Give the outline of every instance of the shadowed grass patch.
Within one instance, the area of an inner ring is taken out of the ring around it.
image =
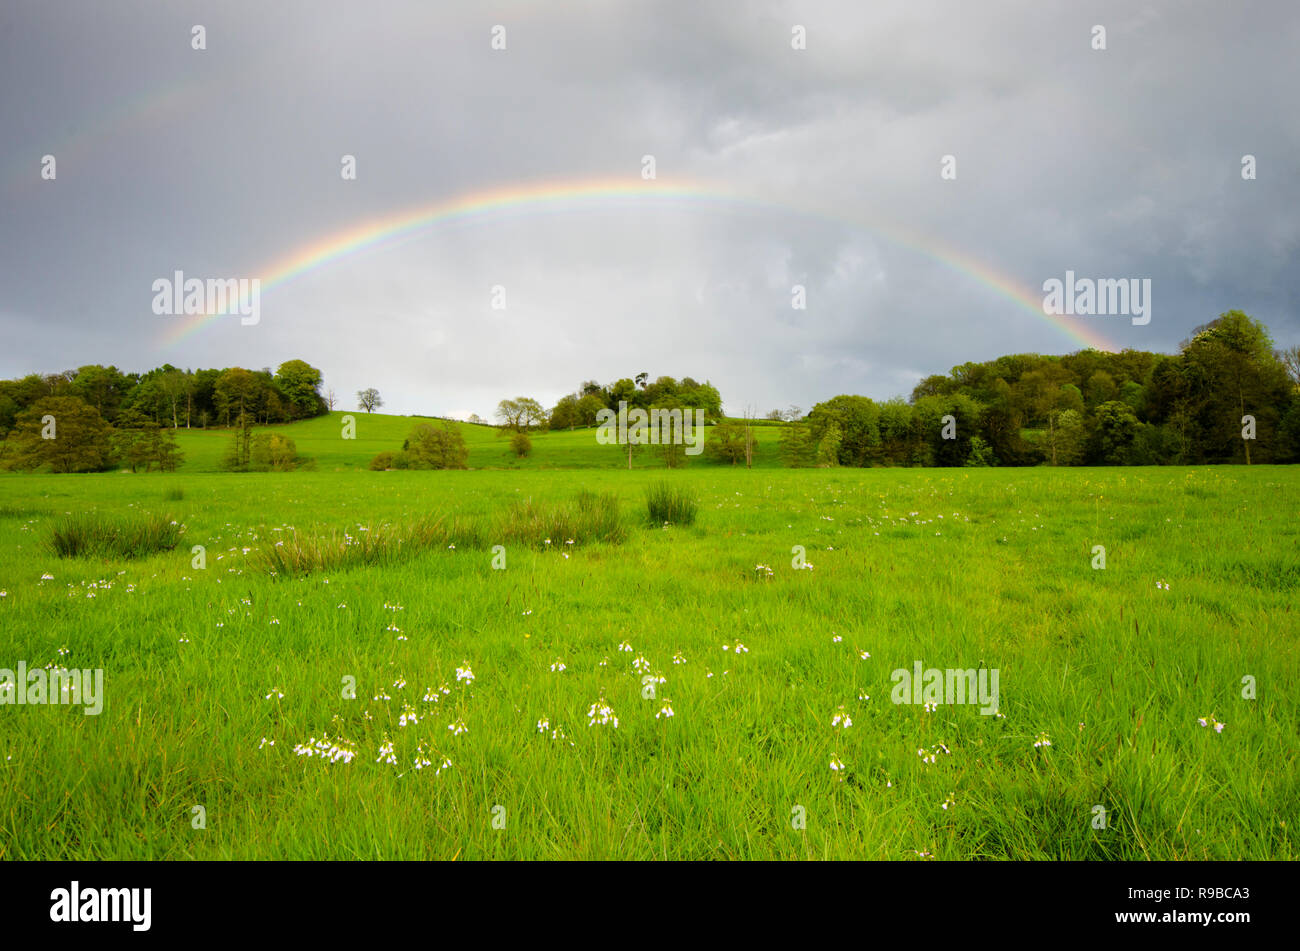
[[[139,514],[111,516],[90,512],[65,516],[56,523],[51,532],[50,547],[60,558],[81,557],[97,557],[131,559],[173,549],[180,543],[181,529],[177,522],[165,515]]]
[[[0,518],[23,518],[33,516],[41,516],[49,513],[44,511],[11,504],[0,504]]]
[[[542,549],[603,542],[618,545],[627,539],[627,529],[621,517],[616,494],[583,492],[572,503],[540,504],[530,499],[518,502],[494,516],[476,517],[433,515],[398,526],[387,522],[373,529],[331,530],[317,534],[293,533],[288,537],[254,554],[252,564],[270,573],[292,575],[357,566],[390,565],[430,550],[453,548],[486,550],[497,544],[513,544]]]
[[[684,488],[674,486],[665,481],[654,484],[647,489],[646,496],[648,519],[651,524],[659,525],[666,524],[689,525],[694,523],[698,509],[698,503],[694,496]]]
[[[1226,564],[1220,575],[1228,579],[1249,585],[1259,590],[1272,591],[1291,591],[1300,586],[1300,561],[1289,558],[1267,558],[1251,562],[1240,560]]]
[[[620,515],[618,499],[615,494],[584,491],[571,504],[549,505],[535,503],[531,498],[510,507],[495,520],[494,535],[502,540],[540,549],[566,545],[571,541],[576,545],[600,541],[618,545],[627,539],[627,529]]]

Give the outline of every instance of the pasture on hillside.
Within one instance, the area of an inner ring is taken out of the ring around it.
[[[314,460],[319,471],[366,469],[378,453],[398,451],[418,423],[442,424],[442,419],[353,412],[334,412],[328,415],[287,424],[255,427],[254,432],[280,433],[293,439],[300,455]],[[493,426],[454,422],[469,451],[469,468],[552,469],[627,468],[626,447],[601,445],[596,440],[594,427],[529,434],[534,448],[527,457],[519,458],[510,450],[509,432]],[[230,429],[177,429],[177,441],[185,456],[181,472],[219,472],[222,457],[233,435]],[[754,464],[764,468],[779,467],[779,428],[765,421],[752,421],[758,438]],[[655,446],[644,446],[633,454],[633,468],[661,468],[665,465]],[[702,454],[689,458],[687,464],[701,467],[716,465]],[[355,427],[354,438],[342,438],[348,416]],[[712,427],[705,427],[706,438]]]
[[[1296,859],[1297,750],[1299,476],[1288,468],[777,469],[774,435],[755,470],[693,462],[683,471],[619,469],[618,449],[595,445],[591,432],[546,434],[517,472],[493,430],[466,426],[472,471],[365,471],[373,453],[398,448],[413,420],[357,414],[358,440],[340,441],[338,415],[286,427],[317,471],[255,474],[214,473],[226,433],[181,432],[187,463],[177,474],[11,475],[0,478],[0,657],[40,666],[104,669],[103,712],[58,705],[9,707],[0,741],[0,859],[441,858]],[[997,714],[974,705],[893,703],[893,671],[925,667],[999,670]],[[141,528],[133,549],[59,557],[52,540],[114,524]],[[661,483],[699,503],[693,522],[650,521],[645,493]]]

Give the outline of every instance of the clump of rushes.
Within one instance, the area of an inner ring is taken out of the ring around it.
[[[440,516],[428,516],[400,525],[359,526],[352,529],[333,529],[315,533],[292,531],[273,544],[258,551],[250,559],[252,563],[272,574],[296,575],[323,570],[336,570],[352,566],[376,567],[391,564],[430,549],[445,549],[456,543],[468,548],[482,547],[482,539],[475,525],[467,520]]]
[[[273,575],[297,576],[314,571],[335,570],[352,566],[380,566],[396,563],[429,550],[487,550],[496,544],[514,544],[541,549],[556,548],[562,550],[594,542],[621,543],[627,539],[627,529],[620,515],[616,494],[582,493],[573,503],[541,504],[529,500],[517,503],[493,517],[427,516],[413,522],[331,530],[315,533],[294,531],[250,556],[251,563]]]
[[[562,550],[597,541],[618,544],[626,540],[627,530],[620,513],[616,494],[582,491],[572,503],[550,504],[536,503],[531,499],[516,503],[498,517],[494,535],[506,541],[533,548]]]
[[[694,523],[698,508],[698,502],[686,489],[674,486],[664,480],[649,487],[646,495],[648,519],[650,523],[657,525],[666,524],[689,525]]]
[[[65,516],[54,524],[49,542],[52,550],[59,557],[96,557],[126,559],[143,557],[159,552],[172,550],[179,544],[183,528],[179,522],[164,515],[142,513],[111,517],[94,511]]]

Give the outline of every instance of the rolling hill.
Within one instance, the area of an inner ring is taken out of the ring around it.
[[[254,432],[278,432],[292,439],[301,455],[314,459],[320,471],[365,470],[379,452],[399,450],[414,427],[421,422],[440,423],[437,419],[415,416],[401,416],[355,412],[338,412],[294,423],[256,427]],[[493,426],[456,422],[469,450],[469,467],[475,469],[614,469],[627,467],[626,453],[619,447],[598,444],[595,428],[531,433],[533,450],[524,460],[515,457],[502,430]],[[233,429],[177,430],[177,442],[186,456],[180,471],[199,472],[219,471],[221,459],[233,436]],[[759,425],[754,467],[771,468],[780,466],[776,426]],[[665,468],[656,447],[645,446],[633,458],[633,468]],[[355,439],[343,439],[343,417],[351,415],[355,421]],[[701,455],[687,458],[690,467],[720,465]]]

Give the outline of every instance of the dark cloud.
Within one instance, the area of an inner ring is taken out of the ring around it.
[[[1109,317],[1084,322],[1118,345],[1172,351],[1192,327],[1236,306],[1267,322],[1280,345],[1299,341],[1300,127],[1288,97],[1299,84],[1300,19],[1288,3],[854,3],[117,3],[16,1],[0,13],[0,374],[58,370],[97,361],[140,370],[157,364],[266,366],[297,356],[317,364],[340,395],[375,384],[395,412],[489,413],[499,398],[525,393],[550,401],[582,380],[646,371],[711,377],[733,410],[811,403],[839,392],[906,394],[919,376],[1008,351],[1067,352],[1080,344],[991,285],[1017,285],[1031,298],[1068,268],[1087,276],[1152,278],[1154,306],[1149,326]],[[151,313],[151,282],[179,268],[193,276],[258,277],[288,255],[373,220],[509,184],[639,177],[641,155],[655,155],[660,183],[709,182],[717,198],[563,204],[480,215],[333,262],[265,292],[257,327],[227,319],[165,347],[170,319]],[[39,181],[39,160],[49,151],[59,160],[57,182]],[[339,179],[341,155],[357,156],[358,181]],[[958,180],[940,181],[940,156],[956,156]],[[507,27],[507,51],[488,48],[493,24]],[[808,309],[790,309],[793,283],[807,285]],[[207,27],[207,51],[189,48],[193,23]],[[1240,160],[1257,156],[1259,180],[1241,181]],[[1107,51],[1090,49],[1092,25],[1107,26]],[[487,306],[495,284],[507,287],[507,311]],[[790,49],[793,25],[807,27],[807,50]]]

